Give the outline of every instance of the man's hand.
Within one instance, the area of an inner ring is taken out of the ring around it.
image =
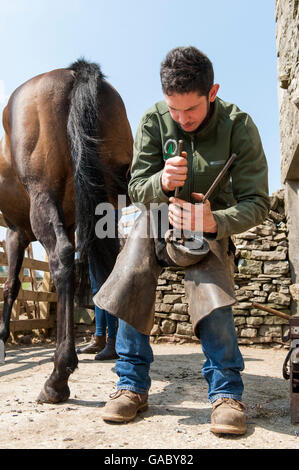
[[[177,198],[172,197],[168,200],[170,201],[168,217],[172,226],[177,229],[201,232],[213,233],[217,233],[218,228],[217,223],[214,217],[208,200],[203,204],[193,204]],[[203,201],[204,195],[200,193],[192,193],[192,197],[199,202]]]
[[[166,161],[163,172],[162,171],[161,182],[162,188],[165,193],[167,193],[170,191],[174,191],[176,187],[182,187],[187,177],[187,153],[182,151],[182,156],[176,156],[171,158]]]

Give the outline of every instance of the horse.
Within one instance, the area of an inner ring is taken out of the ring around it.
[[[57,334],[53,370],[36,400],[41,403],[55,403],[66,401],[70,395],[68,380],[79,364],[75,348],[73,311],[75,286],[75,250],[80,252],[81,279],[88,276],[88,259],[93,261],[93,270],[100,266],[102,280],[106,279],[113,268],[119,249],[118,238],[98,238],[95,234],[95,209],[101,202],[110,203],[116,209],[119,194],[125,194],[129,203],[127,192],[127,185],[133,150],[133,138],[124,103],[120,95],[106,79],[99,65],[80,58],[68,67],[53,70],[33,77],[17,88],[11,95],[3,112],[4,135],[0,143],[0,209],[7,225],[6,244],[8,263],[8,275],[3,290],[4,303],[0,328],[0,341],[3,347],[9,338],[11,310],[20,288],[19,274],[22,264],[25,250],[29,243],[37,240],[42,244],[48,256],[50,273],[57,292]]]

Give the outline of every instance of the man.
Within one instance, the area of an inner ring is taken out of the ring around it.
[[[161,80],[165,101],[157,103],[143,115],[136,137],[129,192],[133,203],[143,203],[148,209],[151,203],[170,203],[168,215],[170,224],[175,228],[195,230],[198,218],[202,217],[204,237],[211,243],[221,248],[223,257],[227,256],[229,235],[242,232],[262,222],[269,208],[267,176],[267,165],[258,131],[250,117],[236,106],[225,102],[216,96],[220,86],[214,83],[213,67],[209,59],[200,51],[193,47],[178,47],[169,52],[161,66]],[[108,421],[125,422],[134,419],[138,411],[146,410],[150,381],[149,370],[153,357],[145,323],[143,306],[150,294],[150,287],[155,281],[149,281],[140,288],[135,288],[140,281],[133,268],[128,268],[133,282],[124,291],[122,307],[128,312],[121,315],[113,302],[107,300],[99,301],[99,297],[108,299],[109,284],[95,298],[95,302],[120,317],[116,349],[120,359],[116,362],[116,371],[119,376],[118,388],[104,408],[103,419]],[[206,361],[203,367],[203,374],[209,385],[209,398],[212,404],[211,431],[217,433],[245,434],[246,430],[245,406],[242,402],[243,384],[240,372],[245,368],[238,346],[231,306],[233,302],[225,301],[217,308],[207,308],[194,323],[195,334],[200,338]],[[225,163],[232,153],[236,153],[237,157],[230,170],[203,206],[199,203]],[[127,265],[141,269],[144,257],[135,252],[135,262],[130,252],[132,245],[129,237],[126,257],[117,261],[114,271],[124,273]],[[193,292],[200,291],[199,301],[190,301],[189,307],[192,311],[205,308],[214,297],[213,290],[204,296],[205,281],[193,283]],[[155,271],[157,264],[153,261],[154,253],[148,244],[149,261],[148,278],[151,270],[156,280],[160,270]],[[182,138],[184,145],[184,155],[178,155],[177,143]],[[115,292],[121,283],[121,277],[112,274],[112,282],[116,279]],[[174,198],[174,189],[180,187],[179,197]],[[200,262],[193,270],[193,275],[200,271]],[[229,275],[221,275],[232,286]],[[135,250],[142,250],[145,243],[136,246]],[[130,305],[124,297],[132,297]],[[134,230],[139,231],[138,219]],[[223,267],[229,263],[224,260]],[[216,278],[218,269],[214,269]],[[208,265],[213,269],[213,263]],[[143,300],[139,302],[140,294]]]

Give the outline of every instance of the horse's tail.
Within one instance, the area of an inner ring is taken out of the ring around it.
[[[112,268],[109,254],[103,258],[103,240],[96,240],[95,225],[96,221],[95,208],[99,203],[107,201],[107,196],[103,175],[104,169],[99,156],[100,140],[99,94],[104,76],[97,64],[89,63],[81,58],[69,67],[74,73],[74,82],[70,97],[70,104],[67,128],[67,132],[69,140],[73,165],[76,209],[76,235],[78,251],[80,255],[80,265],[84,267],[81,275],[88,278],[88,271],[86,274],[86,265],[91,247],[99,253],[93,253],[94,257],[100,256],[104,277]],[[115,250],[115,241],[106,239],[105,245],[110,243],[113,253]],[[79,284],[83,281],[79,279]]]

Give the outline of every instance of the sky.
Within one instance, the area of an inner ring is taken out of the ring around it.
[[[8,98],[15,88],[37,74],[58,68],[66,67],[81,57],[99,64],[108,81],[117,89],[124,101],[134,136],[140,120],[145,111],[155,103],[163,98],[160,83],[159,71],[161,62],[169,50],[175,47],[192,45],[203,51],[213,63],[216,83],[220,84],[219,97],[238,106],[251,115],[259,130],[269,167],[269,186],[270,194],[281,188],[280,171],[279,116],[278,104],[275,0],[150,0],[0,0],[0,38],[1,50],[0,73],[0,109],[1,115]],[[0,126],[0,138],[4,134]]]

